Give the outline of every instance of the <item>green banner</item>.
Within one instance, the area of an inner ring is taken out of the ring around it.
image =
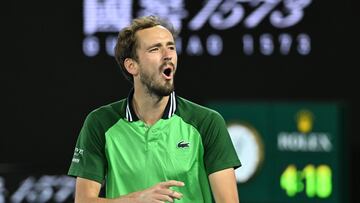
[[[236,171],[240,199],[242,203],[286,203],[290,202],[301,203],[314,203],[318,202],[335,203],[343,203],[342,191],[344,190],[342,168],[344,163],[341,159],[343,131],[341,127],[342,115],[340,106],[336,103],[314,102],[293,103],[279,102],[246,103],[228,102],[212,102],[207,105],[221,114],[227,122],[229,132],[239,157],[242,162],[243,166]]]

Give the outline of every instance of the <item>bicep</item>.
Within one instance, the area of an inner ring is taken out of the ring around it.
[[[77,176],[76,182],[75,201],[77,203],[88,202],[86,201],[90,198],[97,198],[100,192],[101,186],[101,184],[95,181],[78,177]]]
[[[239,201],[237,189],[236,180],[234,170],[233,168],[229,168],[219,171],[215,172],[209,175],[209,179],[214,198],[217,203],[224,203],[222,202],[231,203],[238,203]]]

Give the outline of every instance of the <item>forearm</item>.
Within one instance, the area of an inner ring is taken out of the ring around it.
[[[81,197],[75,198],[75,203],[138,203],[138,202],[135,197],[135,193],[131,193],[131,194],[126,195],[116,198],[112,199],[99,197]]]
[[[75,199],[75,203],[141,203],[164,202],[172,202],[176,199],[182,199],[182,194],[168,188],[173,187],[180,187],[184,186],[184,183],[179,181],[171,180],[165,182],[161,182],[149,188],[144,190],[131,193],[113,199],[109,199],[98,197],[100,189],[100,184],[93,181],[86,180],[79,178],[79,181],[77,181],[77,185]]]
[[[121,198],[114,199],[110,199],[95,197],[93,198],[83,198],[80,200],[76,200],[75,203],[120,203],[127,202],[131,203],[132,201],[128,199],[128,200]]]
[[[225,169],[221,171],[216,172],[212,174],[210,174],[209,179],[211,187],[214,197],[216,203],[239,203],[239,201],[236,182],[234,170],[231,168],[227,169]]]

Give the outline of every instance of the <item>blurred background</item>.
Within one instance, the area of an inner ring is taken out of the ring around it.
[[[113,57],[113,49],[119,30],[130,23],[134,17],[152,14],[161,16],[172,22],[180,33],[176,40],[179,60],[175,86],[178,95],[219,111],[228,123],[231,136],[244,166],[237,173],[240,202],[247,203],[327,202],[332,203],[359,202],[360,184],[359,169],[360,139],[357,128],[359,121],[359,75],[356,70],[359,66],[359,31],[357,31],[359,14],[355,0],[204,0],[196,1],[174,0],[102,0],[62,1],[13,1],[3,2],[2,16],[1,96],[0,179],[0,202],[73,202],[74,179],[66,175],[79,131],[86,116],[93,109],[126,97],[131,86],[123,77]]]

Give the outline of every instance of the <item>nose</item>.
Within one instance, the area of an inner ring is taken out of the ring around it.
[[[166,56],[162,59],[167,62],[167,61],[171,61],[172,57],[168,56]]]
[[[171,61],[172,58],[171,51],[167,49],[164,49],[163,54],[163,60],[166,61]]]

